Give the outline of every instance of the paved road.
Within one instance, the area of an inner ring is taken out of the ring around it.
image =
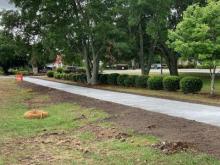
[[[27,77],[25,77],[24,80],[31,83],[67,92],[79,95],[106,101],[112,102],[137,108],[140,108],[149,111],[156,112],[172,116],[177,117],[183,118],[217,126],[220,126],[220,107],[204,105],[177,101],[170,100],[150,97],[136,95],[102,90],[76,86],[70,85],[54,82],[43,80]]]

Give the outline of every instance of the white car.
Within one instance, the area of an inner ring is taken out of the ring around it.
[[[152,64],[151,67],[151,69],[161,69],[162,68],[161,64]]]

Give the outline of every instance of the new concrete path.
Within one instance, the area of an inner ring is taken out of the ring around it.
[[[142,96],[131,94],[122,93],[90,88],[76,86],[70,85],[54,82],[43,80],[27,77],[25,77],[24,80],[31,83],[43,86],[48,87],[75,94],[88,97],[111,102],[142,109],[149,111],[156,112],[172,116],[177,117],[183,118],[217,126],[220,126],[220,107],[197,104],[177,101],[170,100],[150,97]]]

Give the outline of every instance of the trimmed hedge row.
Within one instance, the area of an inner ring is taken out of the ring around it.
[[[175,91],[180,90],[187,94],[188,93],[195,93],[200,92],[203,86],[203,83],[201,79],[196,77],[185,77],[181,78],[177,76],[164,76],[166,77],[158,76],[154,76],[150,77],[146,76],[128,75],[120,75],[116,73],[112,74],[101,74],[98,76],[98,80],[100,84],[116,85],[128,87],[148,88],[152,90],[160,90]],[[53,77],[57,79],[61,79],[78,82],[83,83],[87,83],[87,78],[86,74],[77,74],[69,73],[71,74],[49,71],[47,74],[48,77]]]
[[[48,71],[47,74],[47,76],[51,78],[54,77],[54,71]]]
[[[148,82],[147,84],[148,81],[148,78],[150,77],[147,76],[137,76],[135,80],[135,86],[141,88],[147,88],[148,84],[147,86]]]
[[[147,85],[148,83],[148,88],[154,90],[162,90],[163,88],[163,77],[159,76],[152,76],[154,77],[150,77],[148,80]]]
[[[133,75],[130,75],[132,76],[127,76],[129,77],[125,78],[124,83],[126,87],[135,87],[136,86],[135,81],[137,76]]]
[[[180,77],[176,76],[166,76],[168,77],[164,77],[163,80],[163,86],[165,90],[170,91],[176,91],[180,89]]]
[[[117,85],[117,80],[120,75],[121,74],[114,73],[113,74],[109,74],[107,77],[107,83],[111,85]]]
[[[185,94],[190,93],[196,93],[200,91],[201,91],[202,87],[203,87],[203,83],[201,79],[196,77],[184,77],[180,82],[180,87],[181,89]]]
[[[130,76],[126,75],[119,75],[117,78],[117,85],[124,86],[125,86],[125,79],[126,79]]]
[[[83,83],[87,83],[87,78],[86,74],[76,74],[70,73],[70,74],[55,72],[54,71],[53,75],[51,71],[47,73],[48,78],[49,77],[52,77],[52,74],[54,78],[57,79],[67,80],[77,82]]]

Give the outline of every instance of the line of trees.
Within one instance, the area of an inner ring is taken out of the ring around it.
[[[26,50],[25,55],[30,54],[29,60],[32,66],[37,66],[44,61],[48,60],[59,49],[70,60],[81,58],[85,61],[87,78],[89,84],[96,84],[99,71],[99,64],[100,60],[109,62],[112,56],[116,59],[138,59],[143,74],[149,74],[154,55],[158,52],[166,61],[171,75],[178,75],[178,71],[177,64],[178,56],[175,50],[167,45],[168,35],[168,30],[172,30],[176,29],[177,24],[182,20],[183,12],[189,6],[196,3],[201,6],[207,4],[206,0],[114,0],[58,0],[54,1],[48,0],[11,0],[19,10],[17,11],[1,11],[1,25],[3,28],[3,34],[12,35],[14,39],[19,38],[23,43],[23,49]]]

